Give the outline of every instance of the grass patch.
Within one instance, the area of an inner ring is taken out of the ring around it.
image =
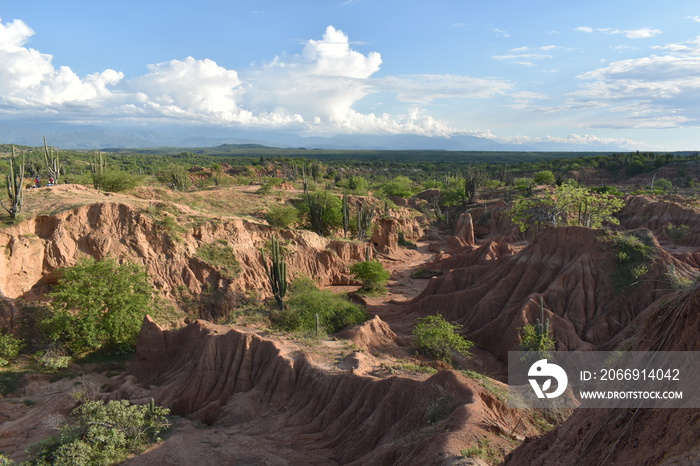
[[[196,253],[197,257],[217,269],[222,276],[230,280],[235,279],[239,274],[241,270],[240,264],[236,258],[234,250],[229,246],[225,240],[218,240],[212,243],[200,245]]]
[[[504,459],[502,452],[494,447],[487,438],[481,438],[477,440],[477,444],[478,445],[461,450],[462,457],[467,458],[479,458],[492,463],[500,462]]]
[[[656,249],[653,245],[653,238],[648,230],[641,230],[632,232],[614,233],[605,239],[611,243],[613,248],[615,260],[615,268],[613,278],[613,282],[617,290],[622,290],[625,288],[637,285],[643,280],[644,276],[648,273],[650,265],[657,253]]]
[[[496,384],[492,379],[485,375],[471,370],[460,370],[459,372],[465,376],[474,380],[478,381],[481,386],[486,390],[496,396],[499,400],[504,402],[507,401],[507,390],[503,387]]]
[[[440,276],[444,273],[440,270],[433,270],[422,268],[411,272],[410,278],[417,279],[429,279],[438,276]]]

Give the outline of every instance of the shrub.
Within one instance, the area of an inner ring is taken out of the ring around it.
[[[551,185],[555,183],[556,178],[552,171],[548,170],[543,170],[536,173],[533,178],[534,182],[539,185]]]
[[[361,287],[359,291],[365,293],[369,293],[382,294],[386,292],[385,283],[391,276],[390,272],[386,271],[381,263],[375,260],[370,260],[353,264],[350,268],[350,272],[354,279],[361,282]]]
[[[236,258],[234,250],[229,246],[225,240],[218,240],[212,243],[200,245],[197,250],[196,256],[205,262],[218,269],[221,275],[228,279],[233,279],[237,277],[241,270],[240,264]]]
[[[101,173],[93,173],[93,184],[99,187],[100,190],[110,192],[120,192],[132,189],[142,184],[143,178],[142,176],[136,176],[124,171],[116,170],[107,170]]]
[[[108,402],[96,401],[86,401],[71,412],[71,422],[66,422],[61,418],[52,419],[57,425],[58,434],[32,445],[28,451],[32,459],[31,464],[40,465],[105,465],[118,463],[126,459],[129,454],[140,453],[146,445],[159,440],[158,435],[169,427],[166,417],[170,410],[155,405],[152,400],[148,406],[131,405],[127,400],[113,400]]]
[[[674,225],[669,223],[665,227],[666,233],[669,238],[674,242],[674,248],[677,248],[679,242],[681,242],[687,236],[690,231],[690,227],[684,224]]]
[[[298,200],[296,205],[299,211],[307,221],[310,229],[320,235],[327,235],[333,230],[343,228],[343,223],[342,202],[340,198],[327,192],[321,193],[307,193]]]
[[[411,197],[413,194],[413,183],[411,179],[405,176],[398,176],[393,179],[385,183],[381,190],[388,196],[395,196],[405,198]]]
[[[152,287],[146,273],[140,266],[133,264],[118,264],[112,259],[97,260],[91,258],[80,261],[77,265],[60,270],[61,275],[56,286],[49,296],[53,298],[53,311],[41,322],[49,338],[60,345],[74,355],[108,346],[121,351],[133,347],[144,317],[151,308],[152,299],[151,295]]]
[[[367,319],[367,315],[361,308],[344,297],[325,290],[320,290],[311,279],[303,277],[294,280],[290,285],[290,290],[287,302],[287,309],[274,316],[273,320],[279,328],[289,331],[316,332],[316,313],[319,317],[320,330],[330,333],[336,332],[346,326],[361,323]]]
[[[296,208],[290,206],[278,205],[273,205],[265,215],[265,218],[271,226],[275,228],[288,229],[296,223],[298,219],[298,212]]]
[[[467,357],[471,356],[468,350],[473,346],[473,343],[463,338],[458,332],[462,327],[457,324],[447,322],[442,315],[431,315],[417,320],[413,333],[415,339],[415,343],[418,353],[450,363],[452,362],[454,353]]]
[[[0,366],[4,366],[6,365],[19,354],[20,349],[22,348],[23,344],[22,340],[15,337],[10,333],[0,335]]]

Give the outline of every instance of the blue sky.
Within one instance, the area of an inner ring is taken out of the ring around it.
[[[105,125],[185,125],[292,131],[305,135],[406,133],[439,136],[471,134],[509,143],[547,141],[580,143],[582,151],[599,143],[614,143],[632,150],[697,150],[700,142],[700,4],[695,0],[666,2],[639,0],[571,2],[553,1],[445,1],[309,0],[122,2],[5,0],[0,7],[0,118]]]

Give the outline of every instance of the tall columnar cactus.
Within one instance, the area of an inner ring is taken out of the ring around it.
[[[273,236],[271,240],[271,264],[268,263],[263,250],[262,253],[263,262],[272,290],[274,297],[278,304],[280,310],[284,310],[284,299],[287,289],[286,262],[280,251],[280,247],[279,240]]]
[[[104,156],[101,152],[96,152],[92,158],[90,162],[90,168],[92,175],[93,181],[93,185],[95,189],[100,189],[103,177],[106,167],[106,162]]]
[[[357,240],[363,241],[366,237],[366,232],[371,225],[375,215],[375,209],[370,205],[360,204],[357,209]]]
[[[543,344],[548,337],[549,333],[549,319],[544,319],[544,311],[543,298],[541,297],[539,298],[540,312],[540,318],[536,319],[535,330],[537,336],[539,341],[542,342],[542,346],[547,346]]]
[[[18,168],[16,165],[15,148],[13,144],[11,151],[11,157],[9,169],[9,172],[6,177],[7,181],[7,190],[10,201],[10,208],[3,206],[3,207],[11,216],[12,218],[16,218],[18,213],[22,210],[23,202],[24,187],[23,183],[25,164],[24,154],[22,154],[22,160]]]
[[[368,262],[372,260],[372,249],[370,244],[367,244],[365,254],[365,260]]]
[[[344,237],[346,239],[350,226],[350,211],[349,206],[348,197],[347,193],[344,193],[342,200],[343,223]]]
[[[309,184],[307,171],[306,169],[306,165],[305,163],[302,167],[302,177],[303,189],[303,193],[308,193],[308,184]]]
[[[54,151],[55,150],[47,145],[46,137],[44,137],[44,158],[48,173],[49,177],[54,179],[54,184],[58,184],[60,173],[60,165],[58,153]]]

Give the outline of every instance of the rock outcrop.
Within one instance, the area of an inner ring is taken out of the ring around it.
[[[520,328],[534,322],[539,313],[539,297],[544,298],[545,318],[549,318],[559,350],[581,350],[603,348],[639,314],[652,303],[671,292],[666,275],[671,265],[679,277],[692,277],[695,271],[660,248],[648,230],[640,230],[636,233],[652,246],[654,257],[637,271],[640,280],[622,286],[622,279],[635,272],[617,264],[615,245],[606,231],[577,227],[548,228],[527,247],[513,255],[507,248],[500,250],[491,242],[474,251],[444,260],[456,269],[446,270],[442,276],[431,280],[425,290],[407,307],[406,312],[419,316],[438,313],[463,325],[465,336],[505,361],[508,351],[517,348]]]
[[[285,347],[280,343],[199,320],[179,330],[163,330],[147,318],[140,334],[136,361],[126,373],[108,387],[111,398],[127,398],[137,402],[154,398],[157,403],[171,408],[174,414],[193,417],[226,432],[228,439],[229,464],[245,458],[253,464],[441,464],[450,458],[456,459],[462,449],[478,435],[489,435],[482,422],[486,418],[504,423],[512,411],[476,382],[451,371],[441,372],[424,381],[393,377],[386,379],[355,375],[348,371],[327,371],[314,366],[302,355]],[[134,464],[163,464],[172,459],[167,438],[161,447],[134,460]],[[517,425],[509,418],[507,424],[518,436],[532,432],[525,421]],[[199,464],[213,464],[210,458],[216,451],[200,451]]]

